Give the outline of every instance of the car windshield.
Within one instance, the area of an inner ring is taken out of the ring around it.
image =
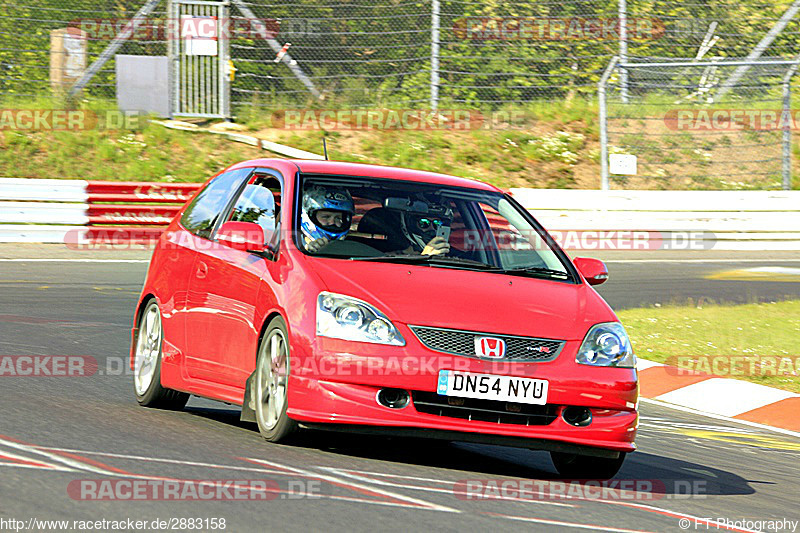
[[[354,260],[422,264],[439,267],[489,271],[566,280],[573,279],[563,260],[563,255],[550,246],[524,212],[501,193],[481,190],[390,179],[305,175],[302,179],[300,190],[300,208],[295,225],[298,246],[308,254]]]

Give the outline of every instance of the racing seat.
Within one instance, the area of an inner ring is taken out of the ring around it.
[[[372,237],[360,236],[348,237],[348,240],[357,240],[375,248],[384,253],[393,252],[407,248],[409,244],[403,235],[401,230],[400,213],[384,207],[376,207],[366,212],[360,220],[356,229],[357,233],[371,236]]]

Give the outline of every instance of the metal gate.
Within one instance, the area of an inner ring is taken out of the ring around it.
[[[169,7],[171,34],[168,39],[170,60],[171,116],[178,117],[230,118],[229,48],[230,38],[228,31],[229,4],[228,0],[217,2],[193,0],[171,0]]]

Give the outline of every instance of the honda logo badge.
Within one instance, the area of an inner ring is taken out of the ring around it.
[[[476,337],[474,341],[475,345],[475,354],[480,357],[496,359],[503,358],[505,354],[506,345],[504,340],[493,337]]]

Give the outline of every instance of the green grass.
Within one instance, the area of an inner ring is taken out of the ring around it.
[[[204,135],[168,129],[143,119],[129,129],[96,127],[78,131],[26,131],[0,130],[0,177],[23,177],[155,181],[203,181],[225,167],[242,160],[263,156],[263,152],[255,147],[229,141],[214,135]],[[42,99],[33,101],[4,101],[5,109],[63,109],[63,103],[53,100]],[[80,103],[77,108],[94,112],[98,117],[105,117],[106,111],[115,111],[109,102]]]
[[[457,132],[439,131],[290,131],[271,128],[272,113],[245,107],[237,120],[252,132],[271,131],[263,137],[320,154],[322,136],[327,136],[332,158],[345,161],[364,162],[442,172],[489,181],[499,186],[576,187],[576,172],[588,177],[584,187],[596,187],[599,183],[599,164],[585,148],[589,142],[598,143],[592,102],[577,98],[570,102],[550,103],[534,102],[523,108],[512,107],[484,112],[484,116],[513,117],[512,127],[488,128]],[[17,131],[0,128],[0,176],[163,181],[201,181],[232,163],[247,159],[275,155],[250,146],[232,142],[220,136],[174,130],[142,120],[140,127],[129,129],[90,128],[78,131]],[[64,109],[68,104],[53,97],[27,100],[4,99],[1,106],[6,109]],[[114,101],[92,100],[73,103],[73,108],[90,111],[101,117],[114,109]]]
[[[623,310],[617,314],[629,333],[637,357],[675,365],[678,357],[691,357],[704,356],[728,358],[753,356],[787,358],[783,366],[777,364],[774,372],[767,367],[755,366],[755,372],[751,375],[749,362],[743,365],[743,370],[730,372],[726,377],[741,379],[800,393],[800,299],[780,302],[737,305],[703,305],[669,306]],[[700,369],[694,362],[690,368]]]
[[[364,162],[441,172],[489,182],[501,187],[515,187],[595,188],[599,186],[598,132],[595,117],[597,108],[590,102],[577,98],[569,102],[534,102],[522,107],[508,107],[497,110],[482,110],[484,121],[481,127],[466,131],[426,130],[336,130],[324,132],[316,130],[282,131],[271,127],[269,120],[248,115],[244,123],[253,132],[269,133],[275,141],[320,154],[323,135],[327,138],[329,152],[332,158],[343,161]],[[441,105],[441,110],[457,108]]]
[[[482,111],[484,117],[513,117],[510,124],[467,131],[370,130],[292,131],[273,127],[273,110],[298,107],[296,102],[283,101],[279,95],[264,95],[262,103],[270,107],[242,106],[235,120],[254,134],[267,139],[321,154],[321,138],[326,135],[332,159],[379,164],[434,171],[483,180],[502,187],[564,188],[599,188],[600,160],[597,102],[579,96],[563,101],[540,101]],[[173,130],[146,123],[132,130],[95,128],[78,131],[16,131],[0,128],[0,176],[171,181],[201,181],[234,162],[273,154],[214,135]],[[640,157],[640,177],[611,176],[616,187],[675,189],[773,189],[779,187],[778,169],[769,169],[747,164],[737,171],[753,176],[725,178],[731,167],[714,168],[715,152],[733,143],[729,134],[711,138],[686,131],[670,136],[647,137],[644,130],[659,123],[631,120],[631,131],[620,131],[611,137],[611,152],[634,153]],[[4,109],[64,109],[67,103],[54,98],[4,99],[0,104]],[[622,109],[632,116],[663,113],[665,108],[676,106],[673,100],[654,96]],[[115,108],[115,101],[94,99],[75,102],[71,105],[101,115]],[[357,104],[345,101],[328,101],[299,107],[351,108]],[[740,156],[748,160],[763,157],[756,147]],[[763,141],[765,132],[738,132],[736,145],[747,135],[758,135]],[[439,109],[459,109],[463,104],[442,102]],[[800,175],[800,156],[793,160],[796,175]],[[707,175],[690,179],[681,177],[689,172]],[[796,157],[800,152],[800,144],[796,136],[793,148]],[[774,152],[779,153],[779,138],[773,138]],[[720,155],[723,161],[732,157],[730,150]],[[800,178],[793,179],[794,189],[800,189]],[[695,151],[699,149],[712,155],[704,158]],[[379,101],[373,108],[382,108]]]
[[[160,126],[151,125],[138,132],[122,131],[49,132],[25,133],[4,131],[0,133],[0,174],[5,177],[28,177],[152,181],[203,181],[225,167],[242,160],[263,156],[263,152],[255,148],[207,135],[197,135],[165,129]]]

